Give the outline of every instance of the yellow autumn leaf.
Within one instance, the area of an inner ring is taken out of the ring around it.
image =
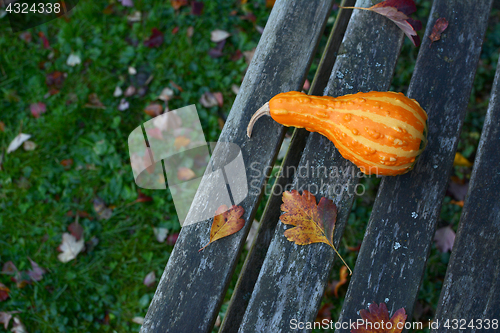
[[[209,243],[199,250],[199,252],[206,248],[208,245],[217,240],[235,233],[242,229],[246,221],[240,217],[244,214],[244,208],[240,206],[233,205],[229,210],[226,205],[222,205],[216,210],[210,233],[210,239]]]
[[[456,166],[472,167],[473,164],[465,158],[462,154],[457,152],[455,155],[454,161],[453,165]]]
[[[336,252],[352,274],[352,272],[338,252],[333,244],[333,235],[337,214],[337,208],[333,201],[324,197],[321,198],[319,204],[316,204],[316,198],[309,191],[304,190],[301,196],[297,190],[292,190],[291,192],[285,191],[282,197],[283,203],[280,209],[285,213],[280,216],[281,222],[295,227],[286,230],[284,234],[287,239],[298,245],[306,245],[319,242],[327,244]]]

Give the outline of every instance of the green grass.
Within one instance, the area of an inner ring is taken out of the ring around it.
[[[133,10],[115,2],[113,14],[102,13],[109,1],[80,1],[67,20],[59,19],[30,30],[33,40],[27,43],[9,29],[7,17],[0,19],[0,121],[5,122],[5,131],[0,133],[0,149],[5,149],[19,131],[30,134],[37,147],[34,151],[19,150],[5,156],[0,174],[0,266],[10,260],[22,271],[30,268],[29,257],[48,271],[41,281],[19,288],[5,275],[0,274],[0,282],[10,288],[10,299],[0,303],[0,311],[21,310],[19,316],[30,332],[138,332],[140,325],[131,322],[133,317],[145,315],[156,286],[148,288],[142,282],[147,273],[154,271],[159,280],[173,246],[155,241],[153,227],[167,227],[170,234],[179,232],[180,228],[169,191],[144,191],[153,201],[132,204],[138,195],[129,163],[127,137],[133,129],[151,118],[142,111],[167,87],[174,89],[175,98],[169,102],[170,110],[195,103],[207,141],[216,141],[220,133],[219,120],[227,115],[235,97],[230,85],[240,85],[247,66],[243,57],[235,62],[230,58],[237,50],[248,51],[257,46],[260,36],[253,23],[239,19],[245,9],[253,12],[257,19],[255,24],[264,27],[270,12],[263,0],[240,5],[236,2],[206,1],[202,16],[193,16],[187,7],[176,12],[167,1],[136,1]],[[478,143],[498,55],[500,42],[499,13],[494,10],[477,74],[468,113],[458,150],[472,161]],[[356,253],[345,249],[361,242],[379,181],[374,177],[366,180],[367,193],[356,200],[340,251],[351,267],[355,265]],[[66,264],[57,259],[61,235],[75,219],[66,215],[70,211],[88,211],[89,217],[80,218],[86,241],[96,238],[99,243]],[[433,247],[420,295],[420,302],[435,309],[449,254],[441,254]],[[128,98],[131,108],[122,112],[117,109],[120,99],[112,96],[117,84],[124,90],[138,79],[126,71],[132,65],[145,77],[154,76],[145,95]],[[406,39],[393,84],[393,90],[406,90],[418,50]],[[216,45],[210,41],[210,32],[216,28],[232,33],[224,48],[224,56],[215,60],[207,52]],[[47,98],[46,75],[55,71],[65,72],[67,76],[58,93]],[[224,107],[204,108],[198,100],[205,91],[221,91],[224,97]],[[442,215],[443,221],[457,227],[461,209],[445,200]],[[96,196],[113,208],[113,216],[107,220],[98,220],[92,204]],[[159,29],[166,37],[159,48],[148,48],[142,43],[150,36],[152,27]],[[37,119],[30,116],[30,103],[41,102],[47,104],[47,112]],[[85,107],[90,93],[95,93],[106,107],[99,109]],[[325,298],[324,303],[333,303],[332,318],[337,318],[343,299]],[[70,53],[79,54],[83,63],[72,68],[65,64]],[[135,10],[142,11],[143,21],[132,24],[126,18]],[[43,32],[49,39],[51,50],[43,49],[38,32]],[[430,7],[430,1],[419,1],[420,14],[423,18]],[[340,264],[337,260],[331,278],[337,280]],[[311,82],[319,59],[319,54],[308,77]],[[470,170],[456,169],[457,174],[467,178]],[[321,44],[321,49],[332,26],[330,21]],[[73,164],[66,168],[59,163],[72,158]],[[228,294],[221,310],[223,316],[231,294]],[[195,30],[192,38],[186,37],[189,26]],[[183,87],[181,92],[171,82]],[[235,286],[235,276],[228,291]],[[258,218],[264,206],[264,201],[260,206]],[[243,255],[236,271],[241,269]],[[179,32],[171,33],[176,26]]]

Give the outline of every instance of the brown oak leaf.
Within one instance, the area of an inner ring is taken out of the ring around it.
[[[364,323],[361,325],[356,325],[357,329],[352,329],[350,333],[401,333],[404,328],[404,324],[407,318],[404,308],[399,308],[390,319],[385,302],[378,305],[372,302],[369,306],[369,311],[363,309],[359,311],[359,313]]]
[[[434,41],[440,40],[442,32],[448,27],[448,21],[444,18],[439,18],[436,22],[430,35],[429,38],[431,42],[428,47],[430,47]]]
[[[244,208],[240,206],[233,205],[230,210],[226,205],[222,205],[216,210],[210,233],[210,239],[209,243],[199,250],[199,252],[206,248],[208,245],[217,240],[235,233],[242,229],[246,221],[240,217],[244,214]]]
[[[286,230],[284,234],[287,239],[298,245],[305,245],[322,242],[332,247],[339,256],[346,266],[350,269],[333,245],[333,235],[337,214],[337,208],[333,201],[323,197],[320,200],[319,204],[316,204],[316,198],[309,191],[304,190],[301,196],[297,190],[292,190],[291,192],[285,191],[282,197],[283,203],[280,208],[284,213],[280,218],[281,222],[295,227]]]
[[[384,16],[392,21],[405,33],[415,46],[419,46],[420,42],[420,39],[416,32],[417,31],[422,29],[422,23],[418,20],[413,20],[408,16],[416,11],[416,6],[414,0],[385,0],[369,8],[353,7],[341,7],[339,8],[352,9],[359,9],[372,11]]]

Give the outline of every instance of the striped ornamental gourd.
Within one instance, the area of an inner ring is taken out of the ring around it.
[[[425,148],[427,141],[427,114],[420,106],[418,102],[405,96],[401,93],[391,92],[377,92],[359,93],[336,97],[307,95],[301,92],[292,91],[278,94],[256,112],[251,119],[247,129],[247,133],[249,137],[256,121],[263,115],[269,115],[277,122],[283,125],[304,128],[311,132],[317,132],[325,136],[333,142],[343,157],[354,163],[366,174],[389,175],[398,175],[406,173],[414,167],[417,158]]]

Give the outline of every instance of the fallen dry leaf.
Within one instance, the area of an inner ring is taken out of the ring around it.
[[[199,250],[199,252],[206,248],[208,245],[217,240],[235,233],[242,229],[245,223],[244,219],[240,218],[244,213],[243,207],[234,205],[228,211],[228,207],[226,205],[222,205],[216,210],[210,233],[210,239],[209,243]]]
[[[134,323],[142,325],[144,322],[144,317],[137,317],[139,316],[135,317],[132,319],[132,323],[133,321]]]
[[[255,53],[256,49],[257,48],[253,48],[253,49],[248,51],[244,51],[243,54],[245,58],[245,62],[249,65]]]
[[[125,97],[129,97],[134,95],[136,93],[137,89],[132,85],[126,88],[125,93],[124,92]]]
[[[214,48],[210,49],[208,53],[210,57],[214,58],[218,58],[223,56],[223,52],[222,51],[226,42],[226,40],[221,40],[223,41],[218,42]]]
[[[179,235],[179,233],[176,233],[169,235],[166,240],[166,243],[169,245],[175,245],[176,241],[177,242]]]
[[[42,268],[35,262],[30,258],[28,258],[31,264],[32,268],[32,270],[28,270],[27,272],[32,281],[38,281],[42,280],[43,276],[46,272],[46,270]]]
[[[0,324],[3,324],[5,330],[7,330],[9,323],[12,317],[12,312],[2,312],[4,311],[0,312]]]
[[[163,89],[161,93],[158,97],[158,99],[162,100],[166,102],[167,102],[172,99],[174,95],[174,91],[170,88],[167,87]]]
[[[37,145],[32,141],[28,141],[30,140],[23,142],[23,149],[26,151],[33,151],[36,147]]]
[[[36,103],[34,103],[30,105],[30,110],[33,117],[38,118],[40,117],[40,115],[46,112],[46,106],[44,103],[40,102]]]
[[[446,252],[451,251],[455,240],[455,233],[451,227],[447,226],[437,229],[435,233],[434,240],[436,244],[437,249],[441,252]]]
[[[439,18],[436,22],[430,35],[429,38],[431,42],[428,47],[431,47],[432,43],[436,41],[440,40],[442,32],[448,27],[448,21],[444,18]]]
[[[156,103],[152,103],[147,106],[144,111],[145,113],[152,117],[155,117],[163,113],[163,108],[160,104]]]
[[[62,72],[58,71],[53,72],[46,75],[46,84],[49,88],[58,90],[61,89],[66,76],[66,74]]]
[[[159,46],[163,43],[164,39],[163,33],[160,32],[157,28],[153,28],[152,31],[151,35],[145,42],[144,40],[144,45],[145,45],[150,48],[155,48]]]
[[[336,249],[333,244],[333,235],[337,214],[337,208],[333,201],[324,197],[321,198],[319,204],[316,204],[316,198],[309,191],[304,190],[301,196],[297,190],[285,191],[282,196],[283,203],[280,208],[285,213],[280,216],[281,222],[285,224],[295,226],[286,230],[284,234],[287,239],[298,245],[307,245],[320,242],[329,245],[339,256],[347,267],[347,265]]]
[[[450,204],[454,204],[463,208],[464,204],[464,201],[462,200],[458,201],[454,200],[452,200],[451,199]]]
[[[456,201],[464,201],[466,197],[468,191],[469,181],[467,180],[460,179],[457,177],[452,177],[447,189],[447,195],[451,195]]]
[[[217,43],[226,39],[230,36],[232,35],[226,31],[218,29],[211,32],[211,41]]]
[[[71,235],[73,235],[78,242],[83,236],[84,229],[83,228],[78,222],[79,221],[75,221],[68,226],[68,231],[69,231]],[[77,216],[79,216],[78,214]]]
[[[40,31],[38,34],[42,41],[42,44],[45,49],[49,49],[50,47],[49,41],[48,40],[44,33]]]
[[[89,103],[87,103],[86,102],[85,107],[90,108],[104,109],[106,108],[99,99],[96,93],[90,93],[88,97]]]
[[[118,97],[122,95],[123,93],[122,89],[118,86],[116,86],[116,87],[113,94],[114,97]]]
[[[154,234],[158,242],[163,243],[167,237],[168,233],[168,229],[166,228],[158,227],[160,228],[153,228]]]
[[[119,105],[118,106],[118,110],[120,111],[124,111],[128,109],[129,107],[129,102],[124,98],[123,97],[120,101]]]
[[[19,34],[20,39],[21,39],[26,42],[29,43],[32,41],[32,36],[30,32],[28,31],[26,31]]]
[[[181,8],[182,6],[186,6],[188,5],[188,1],[186,0],[171,0],[171,4],[174,9],[177,10]]]
[[[148,273],[144,279],[143,282],[146,287],[151,287],[155,284],[156,280],[156,276],[154,271]]]
[[[186,181],[192,179],[196,177],[196,175],[192,169],[185,167],[180,167],[179,169],[178,167],[177,178],[182,181]]]
[[[97,213],[98,219],[109,219],[112,215],[112,210],[106,206],[103,200],[97,197],[93,200],[93,207],[95,212]]]
[[[128,7],[134,7],[134,5],[132,0],[119,0],[122,4],[123,6]]]
[[[153,198],[142,193],[143,192],[138,191],[138,197],[135,201],[136,203],[145,202],[149,202],[153,200]]]
[[[73,164],[73,160],[71,159],[65,159],[60,161],[60,165],[64,166],[65,167],[69,167]]]
[[[0,131],[4,132],[5,130],[5,123],[1,121],[0,122]]]
[[[178,136],[174,141],[174,147],[177,149],[179,149],[187,146],[191,141],[190,139],[184,136]]]
[[[64,263],[68,262],[76,258],[76,257],[84,248],[84,239],[82,238],[78,242],[74,236],[68,233],[63,233],[62,238],[62,242],[58,249],[61,253],[57,256],[59,260]]]
[[[7,153],[9,153],[13,152],[19,148],[23,143],[31,137],[31,135],[22,133],[19,133],[9,145],[7,151]]]
[[[24,325],[20,320],[18,317],[14,317],[13,322],[13,326],[11,330],[11,332],[16,333],[27,333],[27,331]]]
[[[66,63],[69,66],[73,67],[79,64],[81,64],[81,60],[79,56],[75,54],[71,53],[68,57]]]
[[[347,277],[348,275],[347,268],[346,266],[342,266],[340,269],[340,276],[339,280],[336,284],[334,288],[334,294],[337,299],[338,297],[338,291],[341,286],[347,283]]]
[[[473,165],[471,162],[460,153],[457,152],[455,155],[453,165],[455,166],[472,167]]]
[[[207,91],[201,97],[199,101],[203,106],[208,108],[213,107],[219,105],[219,100],[217,96],[215,94],[217,93],[214,93]]]
[[[0,282],[0,302],[3,301],[4,301],[9,298],[10,289],[5,286],[5,285]]]
[[[420,43],[420,39],[416,32],[417,31],[422,29],[422,24],[420,21],[409,18],[409,16],[416,11],[416,6],[414,0],[386,0],[374,5],[374,6],[368,8],[354,7],[339,7],[346,9],[358,9],[372,11],[377,13],[386,17],[395,23],[407,36],[411,40],[415,46],[419,46]]]
[[[390,319],[385,302],[378,305],[372,302],[369,306],[369,311],[361,309],[359,313],[364,323],[361,325],[356,325],[357,329],[352,329],[350,333],[402,333],[407,316],[404,308],[399,308]],[[379,330],[375,328],[379,326]],[[369,321],[372,324],[368,324]]]
[[[137,22],[141,21],[142,17],[142,15],[140,11],[134,11],[132,15],[127,16],[127,20],[130,22]]]
[[[324,321],[322,320],[327,320],[329,321],[332,319],[331,315],[331,311],[334,307],[332,303],[324,303],[318,311],[317,317],[316,317],[315,321],[320,323]]]
[[[191,4],[191,14],[197,16],[201,15],[204,7],[204,3],[200,1],[192,1]]]
[[[273,8],[274,5],[276,0],[266,0],[266,7],[269,8]]]

